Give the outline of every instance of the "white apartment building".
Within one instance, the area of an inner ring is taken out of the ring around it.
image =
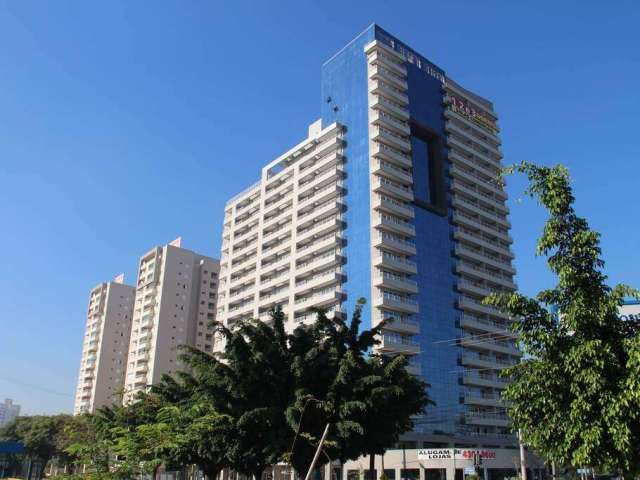
[[[208,352],[213,352],[214,337],[213,328],[210,324],[215,318],[216,298],[218,283],[219,261],[180,247],[182,239],[178,238],[166,245],[154,248],[142,256],[139,262],[137,283],[135,289],[135,301],[126,369],[124,403],[133,400],[136,393],[159,381],[162,376],[182,369],[179,346],[190,345]]]
[[[135,288],[124,284],[124,275],[120,275],[112,281],[99,284],[90,292],[80,369],[74,404],[74,414],[94,412],[99,407],[120,402],[122,398],[134,298]]]
[[[19,416],[21,407],[20,405],[14,404],[12,399],[5,399],[5,401],[0,404],[0,427],[9,423],[14,419]]]
[[[342,243],[343,179],[342,127],[335,123],[323,129],[318,121],[310,126],[308,138],[263,168],[260,181],[228,202],[225,209],[218,303],[218,317],[228,326],[233,326],[237,321],[250,318],[269,320],[268,312],[279,304],[287,316],[289,330],[300,323],[314,320],[308,310],[314,306],[322,306],[330,312],[340,311],[343,257],[341,247]]]

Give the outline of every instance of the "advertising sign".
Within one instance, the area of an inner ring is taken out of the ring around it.
[[[474,460],[474,458],[479,458],[483,460],[491,460],[496,458],[496,451],[487,449],[450,449],[437,448],[433,449],[418,449],[418,460],[431,460],[435,459],[456,460]]]

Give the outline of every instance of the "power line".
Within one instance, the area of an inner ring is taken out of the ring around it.
[[[11,383],[43,392],[53,395],[61,396],[66,397],[75,397],[67,393],[60,392],[40,386],[41,385],[32,384],[18,380],[0,376],[0,380]]]

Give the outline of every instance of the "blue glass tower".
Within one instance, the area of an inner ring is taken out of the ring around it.
[[[510,442],[508,423],[498,397],[504,384],[496,372],[517,360],[519,354],[506,329],[509,318],[479,303],[490,291],[514,289],[505,192],[496,180],[501,159],[496,118],[491,103],[461,87],[447,77],[444,71],[379,27],[372,24],[322,66],[322,126],[337,122],[344,126],[346,187],[344,291],[347,311],[351,311],[360,296],[368,299],[364,322],[372,326],[384,318],[393,320],[384,336],[380,351],[391,356],[400,352],[411,356],[411,369],[430,383],[429,396],[436,402],[415,430],[422,437],[444,442],[452,438],[499,443],[501,439]]]
[[[218,317],[230,325],[249,317],[269,321],[269,309],[280,305],[288,318],[288,329],[314,320],[313,307],[322,307],[331,313],[351,313],[361,296],[368,300],[363,319],[367,328],[386,320],[379,350],[384,355],[407,354],[411,373],[424,377],[435,405],[417,422],[414,437],[421,442],[494,444],[512,441],[499,393],[506,385],[497,373],[517,361],[520,355],[508,331],[509,318],[480,302],[490,292],[515,290],[506,195],[498,179],[501,167],[497,119],[490,102],[459,86],[440,68],[374,24],[350,42],[322,66],[321,119],[310,126],[308,138],[262,168],[261,179],[226,203],[218,301]]]

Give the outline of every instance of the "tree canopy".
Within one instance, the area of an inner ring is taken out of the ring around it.
[[[504,373],[513,380],[503,396],[510,402],[509,413],[524,441],[548,460],[575,466],[599,467],[629,474],[640,472],[640,331],[638,323],[621,320],[617,314],[625,296],[638,296],[638,291],[624,285],[608,286],[601,255],[600,236],[574,210],[574,197],[568,172],[563,166],[541,167],[525,162],[509,170],[526,174],[530,184],[527,192],[548,210],[548,218],[537,244],[537,254],[547,257],[549,268],[557,277],[557,285],[530,298],[520,293],[492,294],[485,302],[513,315],[513,328],[519,339],[525,356],[523,361]]]
[[[268,466],[285,460],[304,475],[310,465],[322,431],[330,423],[329,434],[317,467],[333,459],[347,460],[369,453],[382,453],[397,440],[399,435],[412,427],[412,416],[421,414],[428,403],[426,384],[406,371],[407,360],[402,356],[388,358],[376,354],[375,348],[382,325],[372,329],[362,329],[362,304],[358,304],[350,321],[341,317],[329,319],[321,309],[317,311],[317,321],[309,325],[300,325],[288,334],[281,309],[274,310],[268,323],[252,320],[242,322],[231,328],[216,323],[217,332],[224,338],[225,351],[214,355],[184,346],[181,357],[187,367],[186,371],[165,376],[129,405],[100,408],[95,414],[73,417],[72,425],[65,429],[64,443],[55,450],[43,451],[42,458],[66,454],[71,461],[89,465],[90,471],[102,478],[123,478],[145,473],[154,475],[161,465],[174,470],[195,464],[211,480],[222,468],[229,468],[258,479]],[[32,449],[40,448],[33,442]]]

